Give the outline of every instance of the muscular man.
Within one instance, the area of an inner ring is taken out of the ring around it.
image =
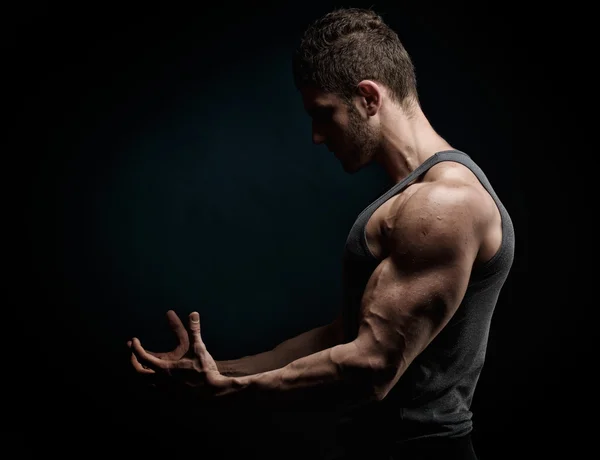
[[[350,8],[336,10],[315,21],[306,31],[293,58],[294,80],[312,122],[313,142],[326,145],[349,174],[374,161],[383,167],[395,184],[361,212],[348,234],[343,261],[343,308],[335,321],[286,341],[267,353],[216,363],[202,342],[198,313],[190,314],[190,337],[173,311],[168,314],[181,345],[168,355],[146,352],[136,337],[130,343],[134,368],[140,373],[165,375],[194,389],[198,397],[219,400],[251,400],[273,407],[316,404],[324,410],[342,410],[337,433],[347,458],[382,459],[419,458],[476,459],[469,435],[472,429],[471,401],[483,365],[492,315],[502,287],[510,271],[514,253],[514,234],[511,219],[483,172],[467,154],[451,147],[430,125],[419,104],[412,61],[397,36],[374,11]]]

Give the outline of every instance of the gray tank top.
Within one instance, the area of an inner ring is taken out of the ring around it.
[[[394,185],[364,209],[357,218],[349,233],[343,253],[342,295],[345,342],[353,341],[358,331],[358,315],[363,293],[369,277],[380,262],[371,253],[367,245],[365,233],[366,223],[377,208],[393,196],[398,194],[437,163],[444,161],[458,162],[470,169],[493,198],[502,217],[502,241],[500,249],[486,264],[474,270],[463,300],[454,316],[434,340],[411,364],[395,386],[383,400],[352,411],[339,419],[339,435],[365,439],[367,443],[377,439],[391,439],[397,443],[430,436],[459,436],[472,431],[472,415],[470,407],[477,382],[483,367],[491,320],[501,289],[508,275],[513,262],[515,239],[511,218],[482,171],[466,153],[456,150],[440,151],[430,157],[403,180]]]

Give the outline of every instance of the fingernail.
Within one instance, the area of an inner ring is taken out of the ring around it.
[[[190,317],[192,322],[199,322],[199,314],[197,312],[193,312]]]

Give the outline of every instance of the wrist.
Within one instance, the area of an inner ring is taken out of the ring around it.
[[[232,402],[236,400],[240,397],[243,399],[247,398],[246,392],[247,388],[250,384],[246,377],[231,377],[220,374],[217,374],[213,377],[211,377],[211,385],[213,388],[215,396],[223,402]]]
[[[235,360],[225,360],[223,361],[215,361],[220,374],[227,376],[235,374],[238,372]]]

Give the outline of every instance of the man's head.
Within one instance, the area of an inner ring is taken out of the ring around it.
[[[313,142],[325,143],[339,158],[347,172],[357,171],[372,160],[381,143],[381,125],[378,116],[383,102],[396,105],[409,117],[418,104],[414,67],[409,56],[395,32],[386,25],[380,16],[370,10],[349,8],[335,10],[318,19],[307,28],[293,57],[293,71],[294,83],[301,93],[306,110],[313,118]]]

